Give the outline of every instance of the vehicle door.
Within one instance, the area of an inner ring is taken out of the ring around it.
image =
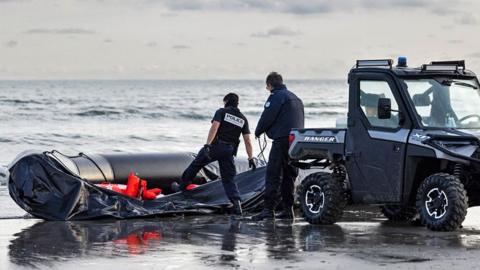
[[[366,203],[393,203],[400,202],[402,194],[404,171],[403,172],[407,140],[410,130],[411,122],[408,118],[408,114],[399,112],[406,112],[397,87],[390,74],[370,74],[366,73],[358,75],[350,81],[349,123],[346,141],[346,164],[349,174],[353,202]],[[391,100],[392,115],[391,119],[380,119],[377,114],[378,98],[387,98]]]

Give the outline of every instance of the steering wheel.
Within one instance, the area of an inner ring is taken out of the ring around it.
[[[468,115],[459,119],[458,122],[461,123],[467,120],[468,119],[473,118],[477,118],[478,122],[480,122],[480,115],[476,114],[470,114],[472,115]]]

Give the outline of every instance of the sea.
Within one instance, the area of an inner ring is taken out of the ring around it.
[[[2,150],[0,157],[0,164],[6,165],[21,151],[32,149],[49,150],[54,149],[72,153],[81,152],[98,152],[195,151],[205,142],[210,122],[215,111],[223,105],[222,99],[227,93],[234,92],[240,96],[240,108],[249,120],[250,130],[254,130],[269,94],[265,89],[264,81],[94,81],[83,81],[0,81],[0,146]],[[290,81],[287,86],[304,101],[307,127],[326,127],[335,125],[335,119],[346,115],[348,95],[348,88],[345,81]]]

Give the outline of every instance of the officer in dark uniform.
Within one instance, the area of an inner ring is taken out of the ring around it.
[[[234,157],[236,155],[239,144],[239,138],[242,133],[246,149],[250,168],[255,169],[256,165],[253,159],[253,153],[249,127],[247,119],[238,108],[239,96],[233,93],[229,93],[224,98],[224,107],[217,110],[211,122],[211,126],[206,143],[196,157],[182,175],[180,186],[177,182],[172,185],[173,190],[185,189],[195,177],[202,167],[214,161],[218,161],[219,165],[221,179],[226,193],[234,207],[234,213],[237,215],[242,215],[241,200],[237,185],[234,181],[236,170],[234,162]]]
[[[294,219],[293,209],[294,197],[294,183],[298,174],[298,169],[289,164],[289,158],[288,154],[289,144],[288,139],[291,128],[304,128],[304,107],[302,101],[283,84],[282,76],[275,72],[271,72],[266,79],[266,89],[271,92],[269,97],[264,106],[264,110],[258,123],[254,134],[258,138],[262,133],[266,133],[269,138],[273,140],[266,171],[265,184],[265,195],[264,208],[262,212],[251,218],[256,221],[275,218],[287,219]],[[275,216],[275,209],[280,202],[279,189],[281,192],[281,201],[284,211]]]

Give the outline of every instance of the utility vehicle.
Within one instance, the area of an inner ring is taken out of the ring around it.
[[[410,220],[418,216],[422,223],[431,230],[450,231],[460,227],[465,218],[468,207],[480,205],[480,100],[479,83],[475,74],[465,68],[465,61],[437,61],[414,68],[407,67],[406,58],[399,58],[398,64],[394,65],[393,60],[358,60],[348,75],[349,93],[348,114],[345,126],[328,129],[300,129],[291,131],[289,154],[293,164],[301,168],[323,167],[329,170],[311,174],[304,179],[299,187],[299,196],[302,212],[307,221],[314,224],[332,224],[339,220],[347,204],[379,205],[387,218],[391,220]]]

